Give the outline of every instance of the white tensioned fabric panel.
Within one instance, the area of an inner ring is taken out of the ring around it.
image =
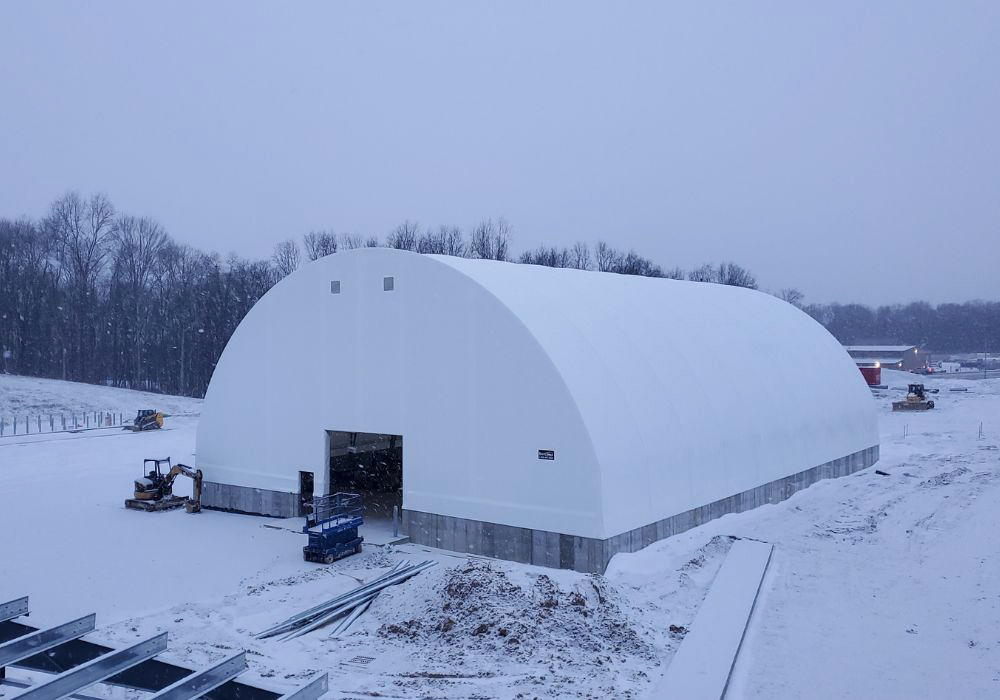
[[[604,529],[610,535],[629,530],[878,444],[876,413],[870,392],[852,360],[832,335],[806,313],[766,293],[721,285],[441,257],[441,261],[465,273],[496,295],[532,332],[565,380],[587,427],[601,471]]]

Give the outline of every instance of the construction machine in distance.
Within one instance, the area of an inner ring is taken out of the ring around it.
[[[151,409],[142,409],[137,411],[137,415],[131,426],[125,426],[125,429],[137,432],[160,429],[163,425],[164,421],[164,413]]]
[[[921,411],[933,409],[935,405],[933,400],[926,399],[927,391],[922,383],[913,383],[908,385],[908,392],[905,400],[892,402],[892,411]]]
[[[125,501],[125,508],[148,511],[162,511],[185,506],[188,513],[197,513],[201,511],[202,471],[183,464],[172,465],[169,457],[162,459],[145,458],[143,465],[143,477],[134,481],[134,497]],[[192,498],[187,498],[174,495],[172,491],[174,481],[179,474],[193,479]],[[148,470],[146,465],[151,465]],[[162,468],[165,463],[166,469]]]

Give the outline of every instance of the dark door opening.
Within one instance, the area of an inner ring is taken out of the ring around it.
[[[366,519],[391,519],[394,507],[402,508],[403,451],[403,439],[401,435],[339,431],[328,431],[330,444],[329,474],[330,493],[345,492],[362,494]]]
[[[300,510],[300,515],[306,515],[312,512],[312,502],[314,494],[314,476],[313,472],[299,471],[299,478]]]

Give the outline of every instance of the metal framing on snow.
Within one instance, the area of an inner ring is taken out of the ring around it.
[[[192,700],[214,689],[243,672],[247,667],[245,652],[241,652],[215,665],[187,676],[179,681],[153,695],[149,700]]]
[[[0,667],[7,666],[91,632],[95,629],[96,614],[88,615],[58,626],[25,635],[0,645]]]
[[[0,677],[0,684],[9,686],[18,689],[31,687],[32,684],[7,678]],[[103,700],[103,699],[92,696],[81,694],[74,694],[65,696],[74,700]]]
[[[27,596],[0,604],[0,622],[6,621],[29,613],[28,597]]]
[[[153,657],[167,648],[167,633],[165,632],[131,646],[99,657],[89,662],[57,675],[50,680],[31,686],[12,696],[12,700],[56,700],[82,689]]]
[[[98,682],[155,693],[146,700],[298,700],[316,700],[328,691],[328,679],[325,673],[313,678],[305,685],[284,696],[277,692],[238,682],[234,679],[248,667],[244,651],[202,670],[192,670],[153,658],[167,647],[167,632],[120,650],[87,641],[81,637],[95,630],[96,615],[92,614],[46,629],[37,629],[13,619],[29,613],[28,596],[0,604],[0,684],[19,689],[9,700],[57,700],[68,697],[74,700],[98,700],[75,692]],[[5,666],[56,675],[37,684],[5,678]]]
[[[281,697],[279,700],[316,700],[328,691],[328,673],[323,673],[313,677],[305,686]]]

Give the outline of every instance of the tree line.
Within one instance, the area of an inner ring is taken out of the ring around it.
[[[1000,351],[1000,302],[972,301],[963,303],[947,303],[934,305],[924,302],[874,307],[858,304],[812,304],[803,306],[804,310],[821,323],[840,341],[847,345],[882,344],[910,344],[941,352],[979,353],[986,351],[994,354]]]
[[[504,218],[485,218],[466,232],[458,226],[423,227],[406,220],[383,237],[316,231],[277,243],[270,259],[258,260],[207,253],[174,241],[155,219],[118,211],[104,194],[85,197],[71,191],[52,202],[47,215],[39,219],[0,219],[0,371],[197,396],[203,396],[222,350],[244,315],[274,284],[306,262],[350,248],[386,246],[420,253],[449,255],[664,278],[686,279],[757,288],[757,281],[749,271],[735,263],[707,264],[692,270],[666,269],[632,250],[619,250],[602,241],[593,246],[580,242],[570,247],[540,247],[514,255],[512,228]],[[902,334],[897,339],[907,342],[928,330],[926,307],[933,313],[951,313],[923,305],[888,323],[881,309],[869,319],[854,306],[804,307],[843,340],[852,341],[876,330]],[[983,328],[999,328],[995,307],[969,308],[970,317],[984,320],[983,309],[993,308]],[[800,306],[803,296],[796,290],[782,290],[778,295]]]

